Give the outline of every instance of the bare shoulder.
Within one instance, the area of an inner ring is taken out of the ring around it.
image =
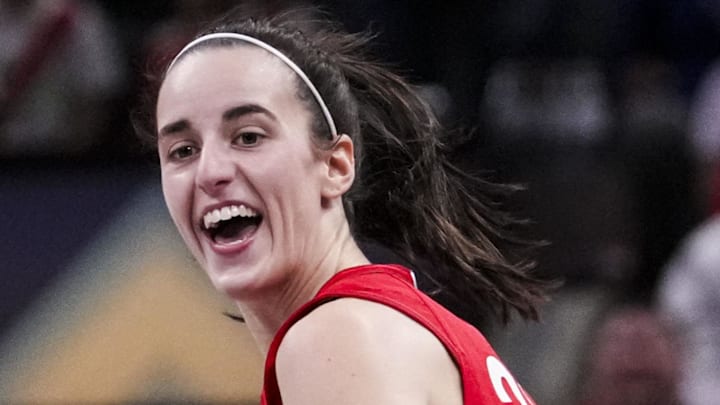
[[[462,403],[459,372],[441,342],[428,330],[402,313],[384,305],[360,299],[344,298],[321,305],[292,327],[284,338],[277,355],[277,376],[285,405],[320,404],[405,404]],[[457,396],[459,402],[447,401]]]

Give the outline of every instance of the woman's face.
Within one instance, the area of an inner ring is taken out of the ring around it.
[[[310,131],[311,114],[296,95],[296,79],[293,72],[279,60],[262,49],[251,46],[200,49],[184,57],[169,72],[160,90],[157,107],[158,144],[164,196],[172,218],[185,242],[217,288],[233,296],[253,293],[282,282],[296,269],[310,265],[321,256],[327,242],[321,240],[317,227],[323,213],[322,182],[328,171],[321,152],[313,146]]]

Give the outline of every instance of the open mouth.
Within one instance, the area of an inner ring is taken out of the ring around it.
[[[206,213],[203,217],[202,229],[210,238],[214,242],[218,244],[230,244],[243,242],[249,238],[258,228],[262,220],[262,216],[255,210],[244,205],[229,205]]]

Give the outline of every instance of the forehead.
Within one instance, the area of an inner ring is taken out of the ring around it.
[[[251,45],[240,44],[230,46],[206,47],[191,51],[176,63],[168,73],[160,89],[157,106],[158,123],[174,119],[178,116],[186,117],[217,108],[224,108],[241,103],[256,103],[266,107],[283,108],[299,107],[300,101],[296,96],[296,83],[293,71],[274,56],[262,49]]]

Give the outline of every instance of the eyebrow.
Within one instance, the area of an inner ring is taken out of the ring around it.
[[[184,119],[180,120],[164,126],[159,130],[159,134],[161,137],[168,136],[173,134],[182,132],[190,128],[190,125],[188,121]]]
[[[277,120],[274,114],[265,108],[259,105],[255,104],[246,104],[231,108],[224,112],[222,116],[223,121],[230,121],[241,117],[246,115],[259,113],[267,116],[273,120]]]
[[[256,104],[244,104],[239,106],[233,107],[225,111],[222,115],[222,120],[226,122],[231,121],[250,114],[262,114],[267,116],[274,121],[278,121],[276,117],[272,112],[261,106]],[[190,122],[186,119],[182,119],[163,126],[159,131],[159,135],[163,137],[182,132],[190,128],[191,127]]]

